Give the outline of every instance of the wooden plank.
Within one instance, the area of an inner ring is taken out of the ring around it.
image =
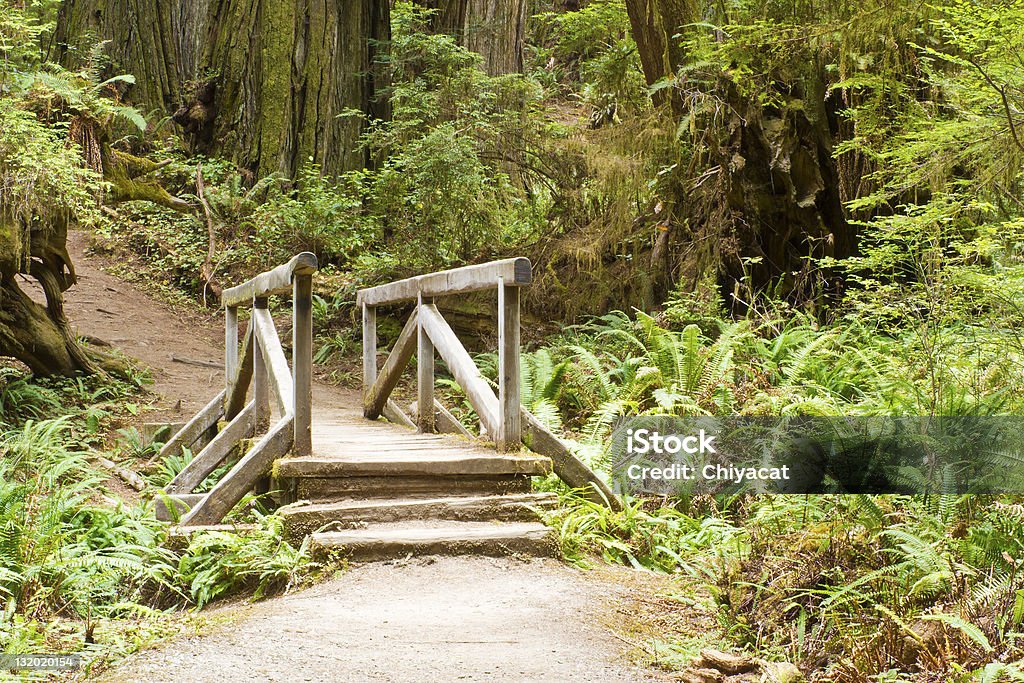
[[[253,354],[252,392],[255,405],[254,421],[255,429],[261,432],[265,430],[270,423],[271,411],[269,401],[269,388],[267,362],[255,326],[255,314],[249,319],[253,327],[252,342]],[[267,299],[257,299],[254,303],[255,307],[252,312],[261,309],[266,309]]]
[[[312,275],[318,268],[316,256],[308,252],[303,252],[292,258],[289,262],[271,270],[260,274],[248,281],[237,286],[224,290],[221,297],[223,306],[234,306],[250,303],[257,298],[289,293],[291,289],[293,275]]]
[[[252,312],[255,333],[262,353],[270,385],[273,389],[282,414],[292,415],[294,407],[294,386],[292,376],[278,336],[276,328],[268,310],[260,308],[254,308]]]
[[[229,390],[233,379],[237,371],[239,354],[238,345],[238,309],[234,306],[230,306],[225,308],[225,389]]]
[[[538,522],[515,522],[498,525],[484,522],[435,521],[424,526],[407,523],[377,524],[354,530],[319,532],[311,536],[310,551],[317,560],[339,552],[352,561],[369,561],[429,554],[504,556],[509,555],[547,557],[558,555],[558,546],[555,531]]]
[[[165,487],[168,493],[190,493],[206,479],[224,460],[230,452],[241,440],[253,435],[255,405],[251,401],[229,424],[224,427],[204,449],[194,456],[193,460]]]
[[[465,392],[471,403],[490,433],[495,433],[498,411],[498,401],[490,387],[455,334],[433,304],[420,306],[419,316],[421,324],[458,383]]]
[[[293,436],[293,417],[287,416],[275,424],[210,492],[206,498],[190,510],[181,522],[181,526],[189,526],[219,523],[269,469],[275,460],[285,455],[291,449]]]
[[[417,397],[420,405],[433,406],[434,401],[435,379],[434,369],[435,361],[435,351],[434,346],[421,322],[418,326],[417,343]],[[422,433],[431,433],[435,431],[434,410],[423,410],[416,416],[417,430]],[[425,299],[421,295],[417,309],[422,309]]]
[[[366,407],[369,403],[369,396],[377,381],[377,332],[376,307],[362,305],[362,338],[363,372],[364,414],[368,419],[376,419],[380,414],[372,415],[368,414]]]
[[[294,483],[294,500],[308,500],[316,502],[336,501],[341,498],[361,498],[365,499],[422,496],[446,496],[467,494],[478,495],[498,495],[510,493],[527,493],[532,489],[531,477],[519,475],[495,475],[482,477],[470,476],[444,478],[428,476],[400,477],[393,476],[375,477],[350,477],[316,478],[302,477],[286,480]]]
[[[385,403],[382,413],[384,417],[392,423],[398,425],[412,428],[416,428],[416,423],[411,420],[399,406],[392,399],[388,399]]]
[[[312,347],[313,337],[311,301],[312,291],[312,279],[310,275],[298,275],[294,277],[293,300],[293,335],[292,344],[293,366],[293,386],[294,442],[293,449],[296,456],[309,455],[312,451],[312,377],[313,355]]]
[[[476,438],[448,409],[435,399],[434,405],[435,413],[435,419],[441,431],[449,433],[454,433],[469,438]]]
[[[406,366],[417,348],[418,318],[415,310],[405,324],[379,374],[373,383],[366,392],[364,400],[364,417],[374,420],[381,415],[384,407],[391,393],[397,385]],[[364,356],[364,368],[367,360]]]
[[[187,448],[192,446],[202,435],[216,425],[223,415],[225,391],[222,391],[166,442],[159,452],[146,463],[147,467],[168,457],[179,455],[183,447]]]
[[[503,475],[543,476],[552,472],[552,463],[549,458],[536,455],[508,454],[496,454],[492,452],[472,452],[438,455],[425,454],[420,452],[388,453],[386,457],[354,453],[343,457],[321,456],[282,459],[274,465],[274,475],[281,478],[308,477],[424,476],[450,478]]]
[[[416,299],[421,295],[427,298],[486,290],[495,287],[498,279],[502,277],[508,286],[528,286],[532,280],[532,268],[529,259],[520,257],[422,275],[391,283],[358,291],[357,300],[359,306],[378,306]]]
[[[518,287],[505,286],[503,282],[498,286],[499,346],[499,413],[495,443],[500,451],[519,449],[522,439],[520,408],[520,291]]]
[[[246,333],[243,339],[240,360],[237,369],[228,386],[227,393],[224,399],[224,416],[229,420],[234,418],[245,406],[249,385],[253,378],[254,360],[254,341],[252,337],[252,322],[250,318]]]
[[[154,513],[157,520],[164,521],[177,522],[180,518],[183,515],[203,498],[208,494],[168,494],[158,495],[154,500]]]
[[[549,430],[526,409],[522,407],[521,415],[525,433],[524,442],[529,449],[551,459],[554,471],[571,488],[583,489],[589,499],[606,505],[614,510],[622,509],[621,501],[601,479],[581,461]]]

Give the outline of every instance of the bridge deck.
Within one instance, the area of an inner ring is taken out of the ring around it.
[[[483,442],[459,435],[423,433],[381,420],[369,421],[362,417],[359,407],[349,401],[325,403],[314,409],[312,455],[300,457],[285,456],[274,463],[272,488],[281,491],[282,513],[288,533],[295,539],[311,534],[314,548],[327,553],[339,552],[357,559],[373,559],[419,553],[550,554],[552,550],[551,532],[537,521],[537,510],[552,507],[558,502],[552,494],[531,493],[531,477],[551,473],[551,459],[526,452],[500,453]]]

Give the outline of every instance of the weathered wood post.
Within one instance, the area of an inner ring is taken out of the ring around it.
[[[520,287],[506,285],[504,278],[498,277],[499,385],[498,432],[495,436],[495,442],[499,450],[505,451],[518,449],[522,440],[522,430],[520,412]]]
[[[378,415],[371,415],[367,406],[369,402],[370,392],[377,378],[377,342],[376,307],[363,303],[362,308],[362,333],[363,355],[363,390],[364,416],[370,419],[376,419]]]
[[[229,393],[236,374],[238,365],[238,306],[227,306],[225,309],[225,389]]]
[[[418,431],[430,433],[435,432],[434,395],[434,345],[423,325],[423,314],[424,306],[432,303],[432,299],[424,299],[423,295],[419,293],[417,299],[418,321],[417,372],[418,404],[420,408],[418,411],[417,424]]]
[[[296,273],[293,280],[293,389],[294,438],[293,454],[298,457],[306,456],[312,453],[311,411],[312,407],[312,365],[313,361],[312,342],[313,335],[311,298],[312,294],[312,275]]]
[[[254,357],[253,374],[254,426],[257,433],[265,431],[269,424],[270,418],[269,387],[266,363],[256,327],[253,327],[253,351]],[[268,299],[264,297],[254,298],[253,305],[254,310],[268,310]]]

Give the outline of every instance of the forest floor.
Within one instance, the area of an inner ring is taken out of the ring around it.
[[[696,645],[715,636],[714,618],[692,586],[664,576],[601,565],[589,572],[552,560],[429,557],[353,566],[317,586],[254,604],[235,603],[203,611],[210,617],[199,634],[174,638],[155,649],[137,654],[99,679],[111,683],[127,681],[424,681],[644,681],[677,680],[653,665],[661,659],[658,649],[671,632],[691,634]],[[223,357],[220,319],[170,306],[107,272],[113,262],[88,252],[85,234],[71,234],[69,244],[80,282],[66,294],[66,313],[80,334],[109,343],[152,371],[155,410],[142,417],[145,421],[185,420],[220,390],[224,373],[192,362],[218,363]],[[358,398],[355,392],[317,382],[313,401],[324,410],[357,411]]]

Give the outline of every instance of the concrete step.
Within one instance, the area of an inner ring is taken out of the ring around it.
[[[299,539],[329,525],[336,529],[344,529],[358,523],[385,523],[412,520],[449,520],[472,521],[478,520],[515,521],[537,521],[537,511],[553,508],[557,505],[557,496],[549,493],[483,496],[458,496],[418,498],[354,500],[320,503],[299,502],[280,509],[289,537]]]
[[[542,456],[513,454],[480,454],[462,451],[440,451],[431,448],[398,450],[382,445],[377,453],[326,456],[322,455],[277,460],[274,467],[274,476],[281,479],[307,477],[324,478],[359,477],[452,477],[473,476],[477,477],[511,475],[542,476],[551,472],[552,464],[550,459]]]
[[[453,555],[476,554],[492,556],[514,555],[553,556],[559,551],[553,530],[537,522],[500,523],[449,521],[374,524],[362,529],[316,533],[311,536],[311,549],[315,556],[336,555],[356,561],[371,561],[397,558],[412,555]]]

